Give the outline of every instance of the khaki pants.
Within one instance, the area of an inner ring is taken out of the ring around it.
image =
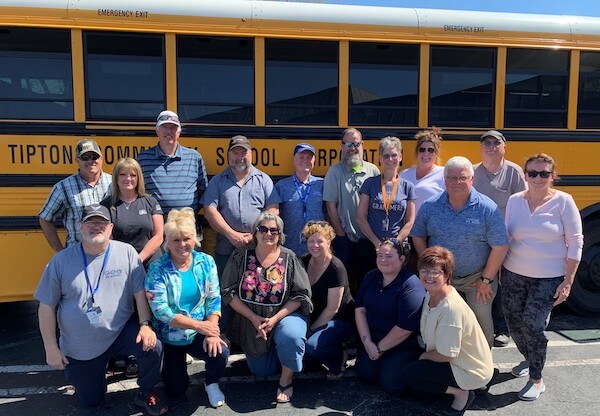
[[[493,345],[494,335],[494,330],[492,314],[492,307],[493,299],[496,295],[498,288],[498,277],[494,278],[491,284],[493,293],[492,299],[489,300],[487,304],[476,301],[476,288],[473,284],[479,281],[482,275],[483,269],[475,273],[459,278],[451,278],[451,285],[463,296],[469,306],[473,311],[481,327],[491,349]]]

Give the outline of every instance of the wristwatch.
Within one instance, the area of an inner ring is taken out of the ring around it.
[[[483,283],[484,281],[484,283],[489,285],[490,284],[493,282],[493,279],[490,279],[483,276],[480,277],[480,278]]]
[[[139,325],[142,326],[150,326],[151,328],[151,322],[150,320],[147,320],[139,322]]]

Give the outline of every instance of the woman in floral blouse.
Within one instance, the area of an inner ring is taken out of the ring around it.
[[[164,228],[166,239],[165,245],[167,252],[150,266],[145,282],[147,297],[154,316],[156,329],[163,343],[164,359],[162,376],[167,392],[173,396],[179,396],[184,394],[189,384],[189,379],[186,367],[186,352],[205,361],[206,365],[205,387],[210,403],[214,408],[224,404],[225,398],[219,387],[218,382],[225,370],[229,353],[226,343],[220,338],[219,319],[221,312],[220,290],[216,266],[212,256],[194,250],[195,245],[199,243],[196,232],[195,215],[190,207],[181,210],[171,210]]]
[[[302,363],[305,347],[307,327],[307,317],[313,308],[310,299],[310,286],[307,275],[299,260],[292,251],[282,246],[285,240],[282,218],[264,211],[258,217],[253,228],[253,238],[257,247],[250,249],[238,249],[232,254],[223,273],[221,293],[223,304],[231,306],[234,312],[227,326],[227,334],[231,341],[239,345],[245,353],[248,365],[253,374],[264,377],[274,374],[281,366],[281,374],[276,399],[280,403],[289,402],[293,394],[293,374],[302,370]]]

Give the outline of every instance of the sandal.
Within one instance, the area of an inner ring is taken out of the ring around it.
[[[284,393],[284,392],[293,388],[293,382],[285,386],[278,385],[276,401],[278,403],[289,403],[293,396],[293,389],[292,392],[292,393],[288,395],[287,399],[281,400],[283,399],[279,399],[279,395]]]
[[[334,381],[342,379],[344,376],[344,372],[343,370],[339,372],[328,371],[326,374],[326,380],[330,381]]]

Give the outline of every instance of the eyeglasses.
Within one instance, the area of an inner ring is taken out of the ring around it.
[[[158,122],[165,121],[173,121],[177,123],[179,123],[180,122],[178,116],[168,115],[169,114],[161,116],[157,119]]]
[[[435,152],[435,148],[428,148],[420,147],[418,150],[419,153],[423,153],[427,152],[431,154],[433,154]]]
[[[100,158],[101,157],[99,154],[94,153],[87,155],[83,155],[78,158],[83,161],[88,161],[92,160],[94,161]]]
[[[83,224],[87,225],[85,226],[96,227],[104,229],[108,226],[109,222],[107,221],[84,221]]]
[[[445,176],[445,179],[450,182],[465,183],[473,177],[470,176],[462,176],[458,177],[452,176]]]
[[[485,140],[480,143],[486,147],[497,147],[501,145],[503,141],[499,140]]]
[[[382,157],[385,160],[391,159],[393,160],[398,159],[400,155],[398,154],[383,154]]]
[[[263,234],[269,233],[272,235],[278,235],[280,231],[277,227],[272,227],[270,228],[263,225],[259,225],[257,228],[258,232],[262,233]]]
[[[550,177],[551,176],[553,172],[551,171],[543,171],[527,170],[526,172],[529,177],[531,178],[535,178],[539,175],[540,177],[545,179]]]
[[[358,148],[362,145],[362,141],[360,142],[343,142],[342,140],[342,145],[348,149],[353,148],[351,147]]]
[[[438,277],[443,274],[443,271],[442,270],[434,269],[420,269],[419,272],[420,275],[426,275],[434,277]]]

